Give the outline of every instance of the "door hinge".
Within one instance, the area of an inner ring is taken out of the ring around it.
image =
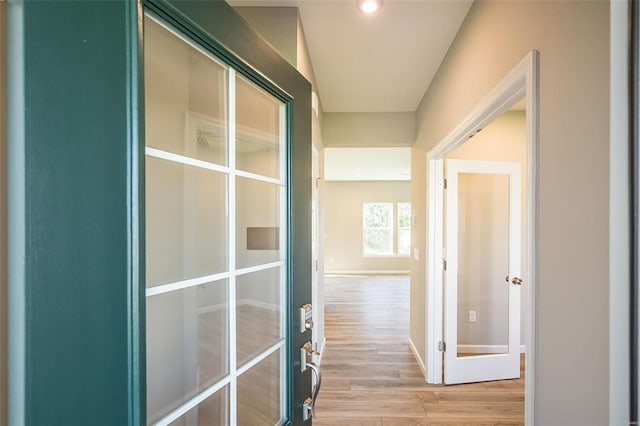
[[[315,263],[315,270],[318,271],[318,260],[316,260]]]
[[[447,351],[446,350],[446,343],[442,341],[439,341],[438,344],[438,351],[443,352]]]
[[[447,179],[445,178],[443,178],[442,182],[442,186],[443,190],[446,190],[448,185]]]
[[[447,263],[446,259],[442,259],[442,267],[445,272],[447,269]]]

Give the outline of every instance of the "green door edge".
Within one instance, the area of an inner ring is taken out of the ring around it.
[[[144,277],[144,209],[144,156],[142,62],[142,4],[136,1],[104,2],[27,2],[13,0],[9,3],[8,54],[12,58],[9,74],[9,218],[10,424],[145,424]],[[291,95],[287,112],[294,125],[289,130],[289,282],[288,363],[291,372],[300,371],[297,349],[310,338],[310,332],[300,333],[294,308],[311,301],[311,129],[311,85],[258,35],[224,1],[148,1],[143,6],[182,29],[255,82],[270,90]],[[310,391],[310,373],[289,374],[289,421],[302,425],[300,405]]]

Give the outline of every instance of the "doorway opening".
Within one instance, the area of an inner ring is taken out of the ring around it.
[[[525,377],[534,378],[535,256],[537,110],[537,52],[530,52],[472,111],[441,143],[428,153],[428,252],[426,306],[426,351],[427,355],[426,378],[428,383],[445,384],[486,381],[520,377],[521,353],[526,351]],[[525,422],[533,425],[533,379],[525,381]]]

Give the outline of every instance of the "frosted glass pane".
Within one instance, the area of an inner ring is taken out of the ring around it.
[[[251,249],[248,243],[248,228],[278,228],[280,224],[280,198],[281,186],[245,178],[237,177],[236,182],[236,263],[238,268],[248,267],[280,260],[282,247],[275,249]],[[282,229],[277,234],[281,235]]]
[[[148,297],[146,308],[147,315],[146,332],[147,366],[147,408],[150,421],[157,420],[170,412],[199,392],[211,386],[229,372],[229,353],[228,284],[225,280],[154,296]]]
[[[237,122],[236,135],[236,167],[241,170],[274,178],[280,178],[281,172],[281,131],[280,127],[281,115],[284,111],[283,104],[272,96],[242,78],[236,78],[236,118]]]
[[[228,164],[227,109],[228,98],[227,87],[228,72],[225,68],[152,20],[146,17],[145,22],[145,92],[146,144],[151,147],[223,165]]]
[[[240,366],[279,341],[282,337],[281,330],[281,268],[275,268],[239,276],[236,280],[237,287],[236,291],[237,301],[237,359]]]
[[[238,425],[275,425],[281,420],[280,402],[280,351],[277,351],[243,374],[238,377]]]
[[[228,254],[227,185],[228,178],[225,174],[163,160],[147,157],[146,164],[146,259],[147,287],[227,271]]]
[[[477,174],[460,174],[458,178],[459,191],[458,260],[458,356],[480,355],[490,353],[508,353],[509,297],[509,283],[505,282],[505,278],[509,273],[509,177],[505,175]]]
[[[229,386],[226,386],[215,393],[204,401],[170,424],[172,426],[218,426],[229,425]]]

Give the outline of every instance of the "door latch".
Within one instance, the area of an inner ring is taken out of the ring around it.
[[[303,333],[313,328],[312,315],[312,304],[305,304],[300,307],[299,312],[300,318],[299,316],[300,326],[300,333]]]

